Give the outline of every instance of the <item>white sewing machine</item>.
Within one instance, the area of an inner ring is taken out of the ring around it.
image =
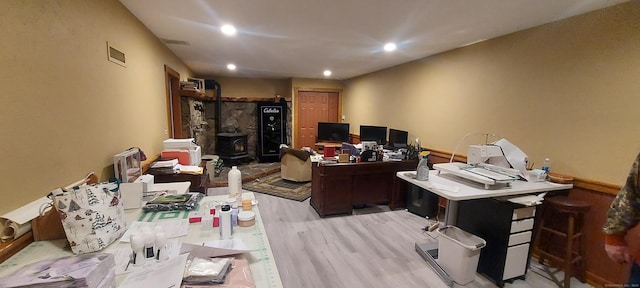
[[[513,169],[511,163],[515,160],[509,161],[506,156],[501,145],[491,144],[485,144],[483,145],[470,145],[468,149],[467,160],[467,164],[461,163],[448,163],[434,164],[433,167],[440,172],[444,172],[476,182],[484,184],[485,189],[489,189],[491,185],[502,184],[510,186],[511,182],[521,179],[522,173],[519,169]],[[516,147],[507,141],[503,139],[497,142],[503,145],[507,145],[511,151],[517,150],[519,156],[524,156],[523,159],[526,159],[526,155]]]
[[[467,153],[467,164],[490,163],[494,165],[499,166],[510,167],[500,146],[489,144],[483,145],[469,145]]]

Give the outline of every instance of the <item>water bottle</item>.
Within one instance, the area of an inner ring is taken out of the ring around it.
[[[541,170],[543,170],[548,174],[550,171],[550,164],[551,160],[549,158],[545,158],[543,163],[541,167]]]
[[[231,207],[228,205],[223,205],[220,212],[220,236],[222,240],[231,239],[231,233],[232,229],[231,224]]]
[[[421,181],[425,181],[429,180],[429,176],[428,157],[428,153],[427,155],[423,155],[418,164],[417,168],[417,172],[416,179]]]
[[[237,199],[241,196],[242,180],[241,174],[240,170],[237,169],[237,166],[232,166],[232,168],[228,173],[228,179],[229,197],[232,198]]]

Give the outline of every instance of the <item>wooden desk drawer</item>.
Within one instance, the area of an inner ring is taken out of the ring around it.
[[[514,233],[522,231],[529,230],[533,229],[534,220],[533,218],[529,218],[527,219],[515,221],[512,222],[511,227],[510,233]]]

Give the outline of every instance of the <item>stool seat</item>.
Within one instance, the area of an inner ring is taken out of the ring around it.
[[[559,196],[555,197],[550,197],[544,201],[554,206],[559,212],[572,213],[584,213],[590,210],[591,206],[588,202],[580,200],[575,199],[571,199],[565,196]]]
[[[590,210],[591,206],[588,202],[563,196],[545,198],[542,208],[542,213],[539,224],[536,230],[534,245],[534,249],[539,255],[539,262],[543,264],[548,259],[554,260],[565,274],[563,282],[563,286],[566,288],[570,287],[570,279],[574,274],[583,284],[586,280],[586,275],[584,267],[585,243],[584,234],[582,230],[584,219],[584,215]],[[554,239],[559,237],[564,240],[563,255],[561,256],[554,252],[552,248],[557,248],[552,245]],[[575,265],[577,269],[573,269]]]

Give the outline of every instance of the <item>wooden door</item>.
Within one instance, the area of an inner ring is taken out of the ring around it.
[[[296,88],[296,106],[295,110],[296,120],[296,129],[294,146],[298,148],[305,147],[310,147],[314,150],[317,134],[317,122],[340,122],[340,115],[341,111],[340,106],[340,90],[326,90],[300,89]]]
[[[180,103],[181,99],[180,90],[180,74],[168,66],[165,65],[166,94],[168,127],[164,134],[171,138],[182,138],[182,123]]]

